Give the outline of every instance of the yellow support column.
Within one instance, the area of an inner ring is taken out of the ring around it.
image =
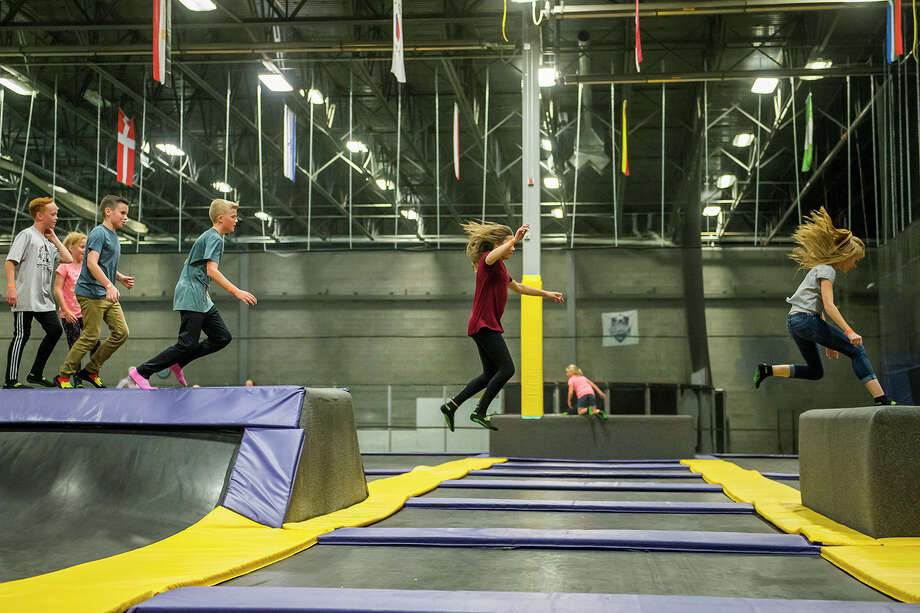
[[[521,412],[522,418],[540,419],[543,415],[543,319],[542,315],[543,297],[521,295],[521,302]],[[542,290],[541,275],[525,275],[522,280],[522,284]]]

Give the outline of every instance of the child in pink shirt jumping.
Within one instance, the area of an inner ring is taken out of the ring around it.
[[[592,381],[585,377],[583,371],[573,363],[567,366],[565,371],[568,378],[568,396],[567,403],[569,409],[573,409],[572,404],[573,395],[576,395],[576,401],[577,411],[579,415],[586,414],[593,414],[602,419],[607,419],[606,413],[597,408],[595,392],[603,399],[607,397]]]

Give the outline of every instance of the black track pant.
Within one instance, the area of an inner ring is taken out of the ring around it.
[[[184,367],[189,363],[194,360],[217,351],[229,344],[232,338],[216,307],[212,307],[208,312],[204,313],[193,311],[179,311],[180,317],[180,330],[177,343],[146,362],[137,368],[138,373],[146,378],[175,364]],[[207,338],[203,342],[199,342],[201,332],[205,333]]]
[[[480,391],[485,389],[476,412],[484,416],[490,404],[505,384],[515,373],[514,363],[501,333],[496,331],[483,328],[471,337],[477,345],[484,372],[470,381],[464,389],[452,399],[457,407]]]
[[[41,378],[47,361],[50,356],[62,333],[62,329],[55,311],[39,312],[20,311],[13,313],[14,330],[12,339],[9,347],[6,374],[6,382],[11,383],[19,380],[19,369],[24,349],[30,337],[31,328],[33,319],[39,322],[45,332],[45,336],[40,344],[30,373]]]

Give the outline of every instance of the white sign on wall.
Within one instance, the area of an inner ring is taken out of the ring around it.
[[[632,311],[601,313],[603,337],[602,346],[607,347],[616,347],[626,345],[633,345],[638,344],[639,340],[638,321],[638,310],[630,310]]]

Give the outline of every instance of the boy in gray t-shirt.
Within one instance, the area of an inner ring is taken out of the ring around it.
[[[57,317],[53,293],[54,272],[60,262],[69,263],[73,261],[72,256],[56,236],[53,230],[57,221],[57,207],[51,198],[34,198],[29,204],[29,211],[35,223],[17,234],[6,258],[5,269],[7,284],[6,302],[12,308],[14,324],[13,337],[9,346],[4,388],[19,389],[32,387],[18,381],[20,364],[25,346],[30,336],[32,321],[37,319],[45,333],[27,378],[29,383],[45,387],[53,387],[54,383],[44,378],[43,371],[49,357],[62,333],[61,326]]]

